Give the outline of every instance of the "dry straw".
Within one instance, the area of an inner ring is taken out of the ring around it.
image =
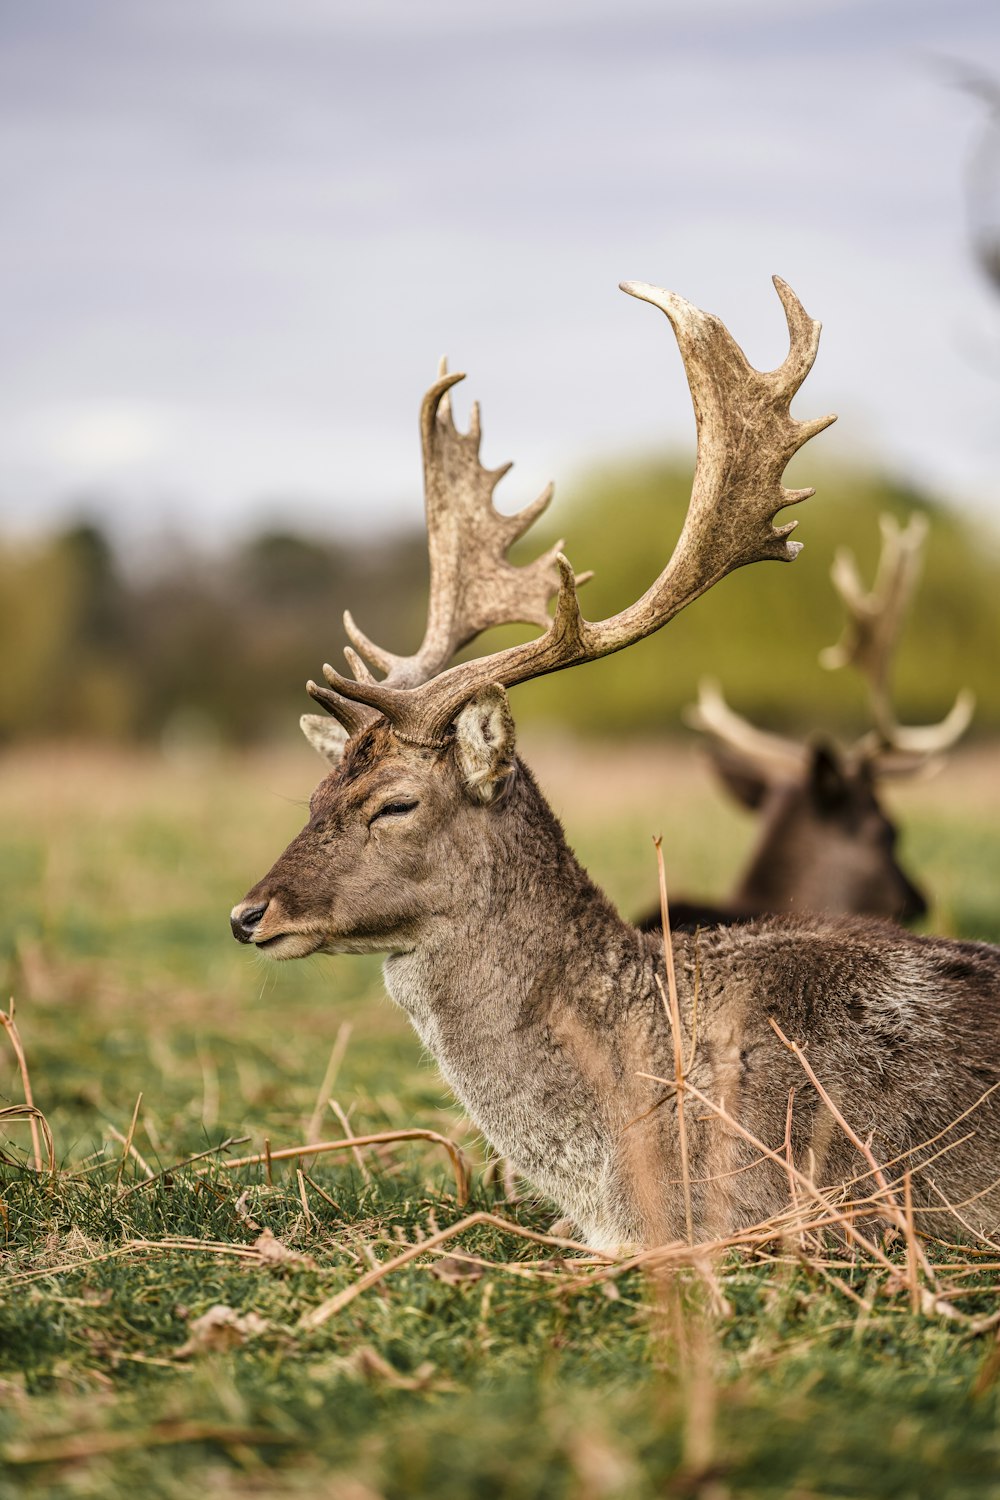
[[[35,1171],[43,1172],[43,1163],[41,1143],[44,1137],[50,1175],[55,1172],[55,1158],[53,1137],[47,1121],[42,1113],[34,1104],[29,1072],[25,1053],[15,1019],[15,1001],[11,996],[8,1011],[0,1011],[0,1023],[6,1031],[12,1045],[21,1079],[25,1102],[23,1106],[11,1106],[0,1110],[0,1119],[28,1119],[30,1125]]]
[[[921,1215],[948,1214],[964,1224],[962,1210],[994,1185],[962,1203],[950,1204],[925,1173],[933,1162],[975,1134],[974,1121],[962,1135],[957,1133],[1000,1084],[994,1085],[942,1130],[889,1161],[879,1163],[870,1145],[853,1130],[799,1045],[771,1021],[779,1042],[794,1056],[834,1122],[861,1157],[865,1169],[846,1183],[817,1182],[814,1165],[794,1162],[791,1146],[796,1090],[789,1090],[783,1141],[773,1149],[690,1081],[697,1043],[697,972],[688,1056],[685,1060],[661,845],[657,839],[666,982],[660,989],[673,1043],[673,1077],[639,1073],[665,1089],[660,1105],[675,1098],[685,1217],[685,1239],[618,1254],[598,1253],[570,1238],[533,1231],[498,1213],[475,1212],[442,1229],[430,1213],[429,1233],[384,1262],[376,1261],[366,1241],[355,1246],[370,1263],[360,1276],[301,1315],[298,1327],[304,1333],[320,1328],[372,1288],[431,1256],[470,1231],[489,1228],[552,1253],[540,1260],[498,1260],[452,1248],[442,1279],[467,1280],[477,1273],[498,1272],[538,1283],[537,1296],[608,1290],[629,1271],[644,1271],[676,1300],[671,1273],[688,1270],[708,1292],[708,1306],[719,1316],[729,1311],[716,1266],[732,1254],[777,1267],[804,1267],[859,1308],[859,1319],[871,1316],[876,1295],[904,1296],[911,1314],[943,1319],[973,1336],[1000,1328],[1000,1311],[979,1317],[962,1312],[956,1303],[1000,1288],[963,1285],[971,1277],[1000,1269],[984,1249],[938,1243],[962,1256],[932,1265],[925,1246],[933,1237],[915,1226],[913,1176],[921,1172],[941,1201],[939,1207],[921,1207]],[[306,1230],[319,1228],[306,1186],[342,1216],[340,1206],[305,1170],[318,1156],[349,1151],[361,1167],[363,1151],[426,1141],[449,1155],[459,1206],[468,1201],[470,1168],[458,1142],[433,1130],[416,1128],[352,1135],[346,1115],[330,1097],[351,1032],[346,1023],[339,1030],[302,1144],[274,1149],[266,1138],[263,1152],[240,1156],[221,1155],[249,1138],[231,1138],[155,1173],[134,1146],[143,1095],[137,1097],[127,1134],[110,1132],[123,1146],[115,1177],[118,1184],[130,1156],[145,1176],[119,1193],[122,1199],[193,1167],[195,1176],[263,1165],[269,1184],[278,1163],[292,1162]],[[692,1207],[692,1183],[720,1182],[736,1173],[693,1179],[688,1160],[685,1102],[689,1098],[755,1151],[754,1159],[737,1173],[770,1161],[780,1169],[788,1186],[788,1205],[762,1222],[721,1238],[697,1240]],[[194,1254],[234,1257],[248,1263],[306,1265],[318,1275],[341,1274],[344,1263],[322,1267],[265,1234],[251,1244],[174,1236],[130,1240],[108,1251],[12,1275],[10,1282],[30,1281],[125,1256]],[[33,1099],[27,1061],[11,1005],[0,1017],[14,1052],[26,1102],[0,1110],[0,1120],[27,1119],[32,1127],[33,1170],[56,1172],[53,1134]],[[325,1107],[331,1107],[346,1130],[343,1139],[315,1140]],[[868,1265],[875,1278],[861,1295],[841,1274]],[[905,1258],[891,1258],[879,1237],[887,1226],[905,1248]],[[341,1246],[357,1265],[360,1258]]]

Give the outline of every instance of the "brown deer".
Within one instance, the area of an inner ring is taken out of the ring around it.
[[[878,799],[879,779],[926,773],[940,765],[940,756],[957,742],[970,723],[975,701],[969,691],[960,692],[949,714],[938,724],[916,728],[900,726],[893,711],[890,687],[892,661],[902,621],[918,580],[928,523],[917,514],[902,529],[891,515],[881,516],[882,547],[873,589],[864,589],[852,552],[839,549],[832,570],[833,582],[846,608],[847,624],[842,642],[820,654],[826,667],[856,666],[867,685],[873,728],[846,751],[827,740],[797,741],[760,730],[730,708],[715,682],[702,682],[698,700],[684,715],[690,724],[707,735],[710,763],[732,797],[760,815],[761,826],[750,860],[726,902],[715,905],[682,897],[670,902],[671,928],[737,922],[768,913],[814,912],[867,914],[909,922],[926,915],[927,901],[896,859],[897,830]],[[646,931],[660,928],[659,903],[637,924]]]
[[[797,421],[788,406],[816,357],[819,331],[789,288],[775,280],[790,332],[790,352],[778,370],[757,372],[718,319],[655,287],[627,282],[623,289],[663,310],[673,327],[685,364],[697,419],[698,455],[688,516],[669,562],[640,599],[610,618],[590,622],[581,615],[573,570],[560,552],[517,569],[504,556],[547,500],[510,519],[496,514],[490,499],[501,473],[480,466],[478,412],[467,435],[455,429],[446,393],[461,376],[443,375],[425,397],[421,416],[431,572],[430,620],[415,656],[396,657],[373,643],[345,616],[352,679],[324,666],[326,684],[307,687],[333,718],[308,717],[305,733],[334,767],[313,795],[308,824],[230,915],[234,936],[278,960],[318,953],[385,953],[385,981],[473,1120],[500,1154],[554,1201],[593,1247],[656,1242],[753,1223],[788,1203],[785,1164],[760,1155],[710,1111],[688,1118],[687,1154],[679,1149],[677,1098],[647,1076],[673,1070],[673,1042],[663,999],[664,945],[623,920],[577,862],[533,777],[518,756],[505,688],[623,649],[658,629],[733,569],[759,560],[790,560],[799,548],[775,513],[812,493],[780,484],[788,459],[833,418]],[[797,1088],[788,1147],[820,1183],[835,1184],[869,1170],[773,1033],[771,1019],[809,1049],[810,1063],[854,1128],[885,1161],[910,1151],[915,1201],[930,1207],[972,1199],[998,1174],[1000,1130],[995,1094],[975,1106],[997,1075],[1000,949],[916,937],[869,919],[781,918],[675,937],[674,950],[680,1019],[691,1083],[772,1148],[784,1140],[791,1088]],[[449,667],[453,653],[486,627],[511,618],[539,622],[543,633],[525,643]],[[984,1193],[962,1215],[977,1229],[996,1220],[995,1199]],[[974,1107],[958,1139],[914,1151]],[[690,1216],[678,1183],[690,1166]],[[558,583],[555,614],[546,618],[546,599]]]

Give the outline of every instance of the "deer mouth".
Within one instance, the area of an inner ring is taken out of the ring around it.
[[[255,947],[269,957],[278,960],[292,959],[307,956],[315,952],[322,940],[314,935],[296,932],[283,932],[266,938],[255,940]]]

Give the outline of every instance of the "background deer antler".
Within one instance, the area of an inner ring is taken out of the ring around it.
[[[870,592],[862,584],[854,555],[847,549],[838,549],[830,574],[848,613],[842,641],[820,652],[820,662],[829,669],[853,665],[866,681],[874,726],[847,751],[848,762],[870,761],[881,774],[906,774],[925,769],[930,758],[950,748],[967,728],[974,708],[974,696],[966,690],[960,692],[950,713],[938,725],[904,728],[897,723],[891,703],[891,668],[903,621],[919,580],[928,528],[926,518],[916,513],[902,529],[890,514],[880,516],[882,543],[875,581]],[[760,729],[730,708],[717,684],[707,679],[700,682],[698,701],[684,712],[685,721],[758,764],[785,775],[794,775],[807,764],[807,745]]]
[[[697,702],[683,709],[683,718],[689,726],[707,735],[759,765],[768,767],[778,774],[795,777],[806,764],[807,750],[803,743],[759,728],[733,710],[727,702],[718,683],[706,678],[699,682]]]
[[[379,710],[403,736],[432,743],[447,730],[458,709],[487,684],[511,685],[615,652],[659,629],[684,607],[733,569],[755,561],[793,559],[800,545],[787,539],[796,522],[773,526],[776,512],[813,494],[813,489],[785,490],[780,479],[792,454],[835,419],[831,416],[801,423],[791,416],[788,405],[814,362],[820,332],[784,281],[773,279],[786,314],[790,343],[788,358],[773,372],[756,371],[721,322],[675,295],[643,283],[621,283],[624,291],[661,308],[672,324],[686,368],[698,428],[698,455],[689,509],[682,533],[664,570],[638,601],[605,621],[589,622],[580,613],[573,570],[561,553],[556,559],[561,577],[555,614],[542,637],[442,671],[419,685],[398,686],[389,678],[377,683],[366,669],[361,680],[351,681],[325,665],[324,674],[334,693],[310,683],[309,692],[345,722],[340,704],[344,698]]]
[[[875,580],[870,592],[862,584],[854,554],[847,548],[838,549],[831,570],[831,578],[847,612],[847,623],[840,642],[820,653],[820,661],[826,669],[854,666],[866,681],[874,728],[855,748],[855,752],[875,759],[892,751],[919,759],[943,752],[959,740],[971,721],[975,703],[974,695],[966,689],[960,691],[950,712],[936,725],[909,727],[899,725],[891,702],[891,672],[903,619],[919,580],[928,528],[926,517],[915,513],[902,529],[893,516],[884,513],[879,520],[882,542]]]

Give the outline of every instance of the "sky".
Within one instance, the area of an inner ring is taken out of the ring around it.
[[[23,533],[50,527],[85,508],[135,540],[172,531],[214,544],[271,524],[356,534],[420,518],[419,401],[444,352],[483,405],[486,461],[518,460],[499,497],[510,508],[609,461],[693,447],[694,420],[667,320],[616,290],[620,279],[650,280],[718,313],[758,367],[781,362],[785,323],[769,277],[781,274],[825,327],[817,365],[795,403],[798,416],[838,411],[841,421],[815,444],[824,462],[863,460],[1000,521],[1000,298],[977,272],[970,251],[966,183],[990,180],[992,131],[983,101],[953,84],[956,62],[1000,74],[1000,7],[992,0],[566,0],[365,0],[34,0],[0,9],[0,281],[5,299],[0,357],[0,529]]]

